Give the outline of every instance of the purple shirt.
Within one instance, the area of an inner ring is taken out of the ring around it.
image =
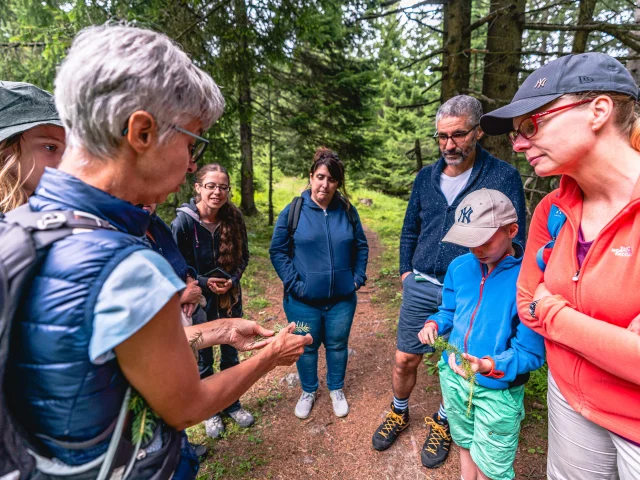
[[[578,240],[576,254],[579,267],[581,266],[590,248],[593,243],[593,240],[589,242],[585,241],[583,233],[582,228],[579,228],[578,236]]]

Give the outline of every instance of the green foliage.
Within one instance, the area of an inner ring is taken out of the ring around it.
[[[131,432],[132,444],[137,445],[143,444],[152,439],[155,426],[160,419],[151,409],[144,398],[133,388],[130,399],[129,408],[133,416],[131,428]]]
[[[467,359],[462,356],[462,351],[456,346],[449,343],[443,336],[438,336],[433,346],[439,352],[446,352],[455,354],[457,362],[465,373],[466,379],[468,382],[469,393],[467,405],[467,416],[471,416],[471,410],[474,390],[477,382],[476,377],[476,372],[473,371],[471,364]]]
[[[535,371],[531,372],[529,380],[525,385],[525,394],[529,397],[539,402],[545,406],[547,401],[548,369],[546,362],[541,368]]]

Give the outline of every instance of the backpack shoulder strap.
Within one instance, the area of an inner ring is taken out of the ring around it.
[[[344,196],[340,195],[339,198],[344,209],[347,215],[349,221],[352,227],[355,231],[358,221],[353,207],[350,204]]]
[[[30,205],[26,204],[6,213],[3,220],[8,223],[17,224],[31,233],[37,249],[44,248],[61,239],[71,234],[89,230],[104,229],[116,229],[108,222],[88,212],[68,210],[40,211],[31,211]]]
[[[295,196],[290,205],[290,209],[288,215],[288,227],[289,235],[292,236],[297,228],[299,222],[303,200],[301,196]]]
[[[544,251],[547,249],[551,249],[554,247],[556,239],[562,227],[566,221],[566,215],[554,204],[552,204],[547,221],[547,227],[551,240],[541,247],[536,254],[536,261],[540,269],[544,272],[546,268],[546,263],[543,257]]]

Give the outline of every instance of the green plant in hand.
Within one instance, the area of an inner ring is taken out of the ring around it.
[[[471,362],[462,356],[462,351],[456,346],[450,343],[441,336],[437,336],[433,345],[435,349],[441,352],[447,351],[454,354],[457,362],[465,373],[467,381],[469,382],[469,393],[467,409],[466,413],[468,417],[471,415],[472,400],[475,386],[477,382],[476,377],[476,372],[474,372]]]
[[[310,332],[310,326],[303,322],[295,322],[296,326],[292,333],[295,334],[300,334],[304,335]],[[272,327],[275,336],[281,331],[289,325],[277,324]],[[262,337],[261,335],[257,335],[255,341],[250,345],[253,345],[265,339],[267,337]]]

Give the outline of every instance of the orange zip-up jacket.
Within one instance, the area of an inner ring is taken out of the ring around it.
[[[582,191],[572,178],[563,175],[559,188],[545,197],[536,209],[531,223],[527,245],[517,285],[518,312],[523,322],[544,337],[549,368],[561,392],[574,410],[595,423],[623,437],[640,443],[640,336],[628,330],[629,323],[640,314],[640,181],[636,184],[631,202],[603,228],[592,244],[580,268],[575,255],[582,212]],[[568,216],[551,253],[544,273],[539,269],[535,258],[539,248],[550,240],[547,219],[552,203]],[[529,314],[529,307],[537,287],[542,281],[553,295],[541,299],[537,305],[534,319]]]

